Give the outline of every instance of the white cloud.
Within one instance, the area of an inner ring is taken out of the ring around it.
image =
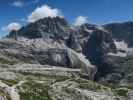
[[[42,5],[44,6],[38,7],[28,16],[28,22],[34,22],[40,19],[47,17],[52,17],[61,16],[61,13],[59,9],[55,8],[51,8],[51,7],[47,5]]]
[[[84,16],[78,16],[75,21],[74,25],[79,26],[83,24],[88,22],[88,18]]]
[[[18,1],[14,1],[12,4],[13,6],[18,7],[23,7],[24,6],[24,2],[20,1],[22,0],[16,0]]]
[[[10,24],[6,26],[1,28],[2,32],[3,31],[9,32],[13,30],[18,30],[22,27],[21,24],[20,24],[16,22],[12,22],[14,23],[10,23]]]
[[[21,0],[18,0],[14,1],[11,5],[16,7],[20,7],[21,8],[25,6],[29,6],[33,4],[36,4],[40,2],[40,0],[34,0],[28,1],[28,0],[25,2]]]

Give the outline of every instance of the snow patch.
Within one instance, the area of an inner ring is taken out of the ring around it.
[[[116,53],[108,53],[109,56],[113,56],[122,57],[126,57],[127,55],[127,53],[118,52]]]
[[[116,46],[117,50],[121,50],[124,51],[128,53],[133,52],[133,48],[129,48],[127,43],[123,40],[121,41],[117,41],[115,40],[114,42]]]
[[[89,33],[91,33],[95,30],[86,29],[88,28],[84,27],[85,29],[84,30]]]
[[[114,42],[116,46],[118,52],[116,53],[108,53],[108,55],[113,56],[125,57],[129,55],[132,55],[133,53],[133,48],[129,48],[127,43],[123,40],[122,41],[118,41],[114,40]]]

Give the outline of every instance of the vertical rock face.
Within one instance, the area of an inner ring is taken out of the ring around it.
[[[91,35],[91,33],[95,30],[97,30],[97,25],[90,24],[86,23],[86,24],[81,25],[79,29],[79,32],[82,37],[86,37]]]
[[[77,38],[74,34],[70,34],[68,39],[67,40],[66,45],[70,48],[78,52],[81,52],[82,50],[82,49],[79,42]]]
[[[6,37],[10,37],[10,35],[13,39],[17,40],[17,31],[16,30],[12,30],[9,35],[9,36]]]
[[[101,57],[105,55],[109,52],[116,52],[116,48],[111,36],[109,33],[101,30],[95,30],[97,31],[93,31],[92,35],[90,35],[90,39],[89,37],[86,48],[86,54],[88,58],[96,62],[100,60]]]
[[[93,31],[92,35],[90,35],[90,37],[87,43],[85,51],[85,56],[86,54],[89,60],[90,58],[90,61],[98,67],[98,70],[96,78],[97,77],[103,76],[110,72],[111,71],[109,66],[108,65],[105,61],[106,57],[104,56],[106,56],[108,52],[116,52],[116,48],[111,36],[109,33],[101,30],[95,30],[97,31]]]
[[[78,35],[80,43],[83,49],[86,48],[83,46],[87,46],[84,44],[86,44],[89,38],[93,31],[98,30],[97,25],[89,24],[85,24],[81,25],[78,29],[78,31],[79,35]]]

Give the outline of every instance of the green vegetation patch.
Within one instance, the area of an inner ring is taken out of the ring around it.
[[[93,91],[103,91],[101,90],[109,91],[110,88],[107,87],[99,84],[90,80],[88,80],[79,78],[77,79],[71,79],[74,81],[78,83],[79,83],[79,87],[83,89],[85,89]]]
[[[55,80],[55,82],[66,81],[64,80],[70,79],[70,77],[64,76],[48,75],[39,73],[36,73],[24,72],[20,72],[21,74],[27,76],[25,78],[28,80],[47,80],[45,79],[50,80]],[[72,77],[73,77],[73,76],[72,75]]]
[[[11,59],[11,60],[7,58],[1,57],[0,58],[0,63],[3,64],[7,64],[12,65],[17,63],[18,62],[14,59]]]
[[[127,97],[128,89],[124,88],[119,88],[121,89],[116,89],[115,92],[116,95],[121,96]]]
[[[20,93],[19,91],[20,95],[21,100],[52,100],[49,95],[48,93],[49,85],[44,83],[40,83],[33,81],[29,81],[25,83],[20,87],[19,86]]]
[[[3,80],[1,81],[9,86],[12,86],[18,83],[18,81],[14,80]]]

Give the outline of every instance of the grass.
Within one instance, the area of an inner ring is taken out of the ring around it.
[[[21,100],[52,100],[49,95],[48,92],[49,87],[48,84],[37,83],[33,81],[29,81],[25,83],[21,86],[20,90],[19,94],[20,92],[20,96]]]
[[[28,80],[30,80],[28,79],[32,80],[36,79],[43,80],[44,78],[50,80],[55,80],[55,82],[65,81],[66,80],[71,78],[67,76],[63,76],[49,75],[43,74],[39,73],[41,74],[37,73],[32,73],[26,72],[22,72],[20,73],[28,77],[25,78]]]
[[[1,81],[9,86],[12,86],[18,83],[16,80],[3,80]]]
[[[79,78],[77,79],[71,79],[74,81],[78,83],[79,83],[79,87],[83,89],[85,89],[93,91],[98,91],[103,90],[108,91],[110,89],[108,87],[101,85],[90,80],[88,80]]]
[[[12,59],[12,60],[5,58],[0,57],[0,63],[3,64],[7,64],[12,65],[17,63],[17,61]]]
[[[115,95],[127,97],[128,90],[123,88],[119,88],[121,89],[116,89],[114,92],[117,94]]]

